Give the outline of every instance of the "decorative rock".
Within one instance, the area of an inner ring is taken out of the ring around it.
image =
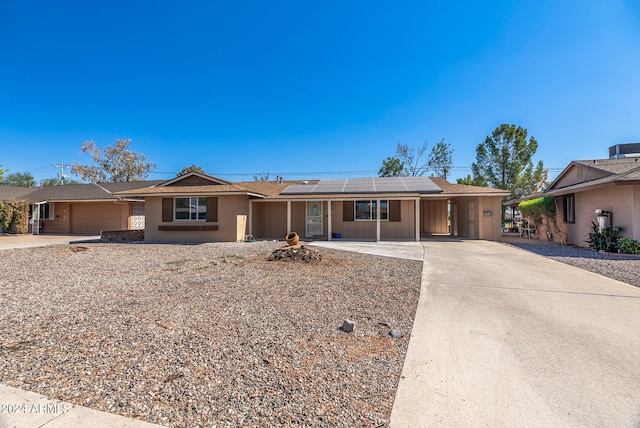
[[[355,322],[350,320],[345,320],[343,321],[342,330],[345,332],[350,333],[348,332],[353,332],[355,329]]]
[[[394,329],[390,331],[389,334],[392,338],[400,338],[402,337],[402,333],[398,330],[396,329]]]

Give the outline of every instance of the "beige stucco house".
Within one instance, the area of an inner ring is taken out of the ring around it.
[[[606,220],[608,225],[619,226],[623,228],[621,235],[640,241],[640,157],[628,157],[626,158],[572,161],[541,196],[555,196],[563,227],[568,237],[568,244],[586,246],[585,240],[592,227],[592,222],[599,223],[596,210],[610,214]]]
[[[0,200],[18,200],[28,202],[31,206],[30,214],[33,220],[30,229],[35,227],[42,233],[87,234],[99,234],[103,231],[118,230],[144,229],[144,200],[139,198],[120,197],[114,195],[115,192],[129,190],[156,185],[164,182],[164,179],[154,181],[138,181],[119,183],[75,184],[60,186],[46,186],[38,188],[33,188],[9,186],[0,186]]]
[[[156,242],[200,242],[239,241],[250,235],[258,239],[282,239],[289,231],[296,231],[303,239],[404,240],[416,240],[433,235],[452,235],[474,239],[501,240],[501,198],[509,192],[481,187],[453,184],[441,178],[414,177],[364,178],[296,181],[232,182],[193,172],[169,181],[144,188],[115,192],[116,197],[132,199],[140,198],[145,200],[145,240]]]

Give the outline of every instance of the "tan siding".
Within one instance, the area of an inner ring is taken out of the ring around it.
[[[295,232],[301,237],[305,237],[306,223],[306,203],[302,201],[292,201],[291,204],[291,231]]]
[[[499,197],[478,197],[478,203],[479,207],[478,214],[478,223],[480,227],[478,237],[480,239],[497,241],[501,240],[501,202]]]
[[[101,202],[88,202],[86,203],[70,203],[70,233],[86,233],[97,234],[102,231],[117,230],[128,230],[129,203]]]
[[[254,219],[253,226],[253,233],[254,237],[262,239],[268,238],[271,239],[283,239],[287,233],[286,228],[287,202],[254,202],[252,215]]]
[[[218,197],[218,223],[178,221],[167,223],[162,223],[162,197],[145,197],[145,212],[146,216],[145,227],[145,240],[153,242],[234,242],[247,232],[238,230],[238,216],[248,216],[248,198],[243,195],[231,195]],[[158,231],[158,225],[168,225],[177,226],[182,223],[186,225],[190,223],[218,225],[218,231]]]
[[[414,221],[415,217],[415,202],[410,200],[400,200],[401,210],[401,222],[381,221],[381,240],[402,240],[415,239],[415,225]]]
[[[421,203],[420,215],[421,213],[421,233],[428,234],[448,234],[448,223],[447,219],[448,215],[448,200],[423,200]]]
[[[42,227],[41,231],[44,233],[70,233],[69,226],[70,228],[70,218],[69,203],[53,203],[53,209],[54,219],[50,220],[40,220]]]

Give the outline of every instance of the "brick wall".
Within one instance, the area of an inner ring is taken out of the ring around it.
[[[116,231],[101,231],[101,242],[125,242],[140,241],[144,241],[144,230],[120,230]]]

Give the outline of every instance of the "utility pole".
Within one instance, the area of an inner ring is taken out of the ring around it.
[[[64,174],[64,169],[66,168],[70,168],[70,166],[69,165],[61,164],[53,164],[54,167],[59,168],[60,168],[60,172],[56,175],[61,178],[61,184],[64,185],[64,179],[69,177],[69,175]]]

